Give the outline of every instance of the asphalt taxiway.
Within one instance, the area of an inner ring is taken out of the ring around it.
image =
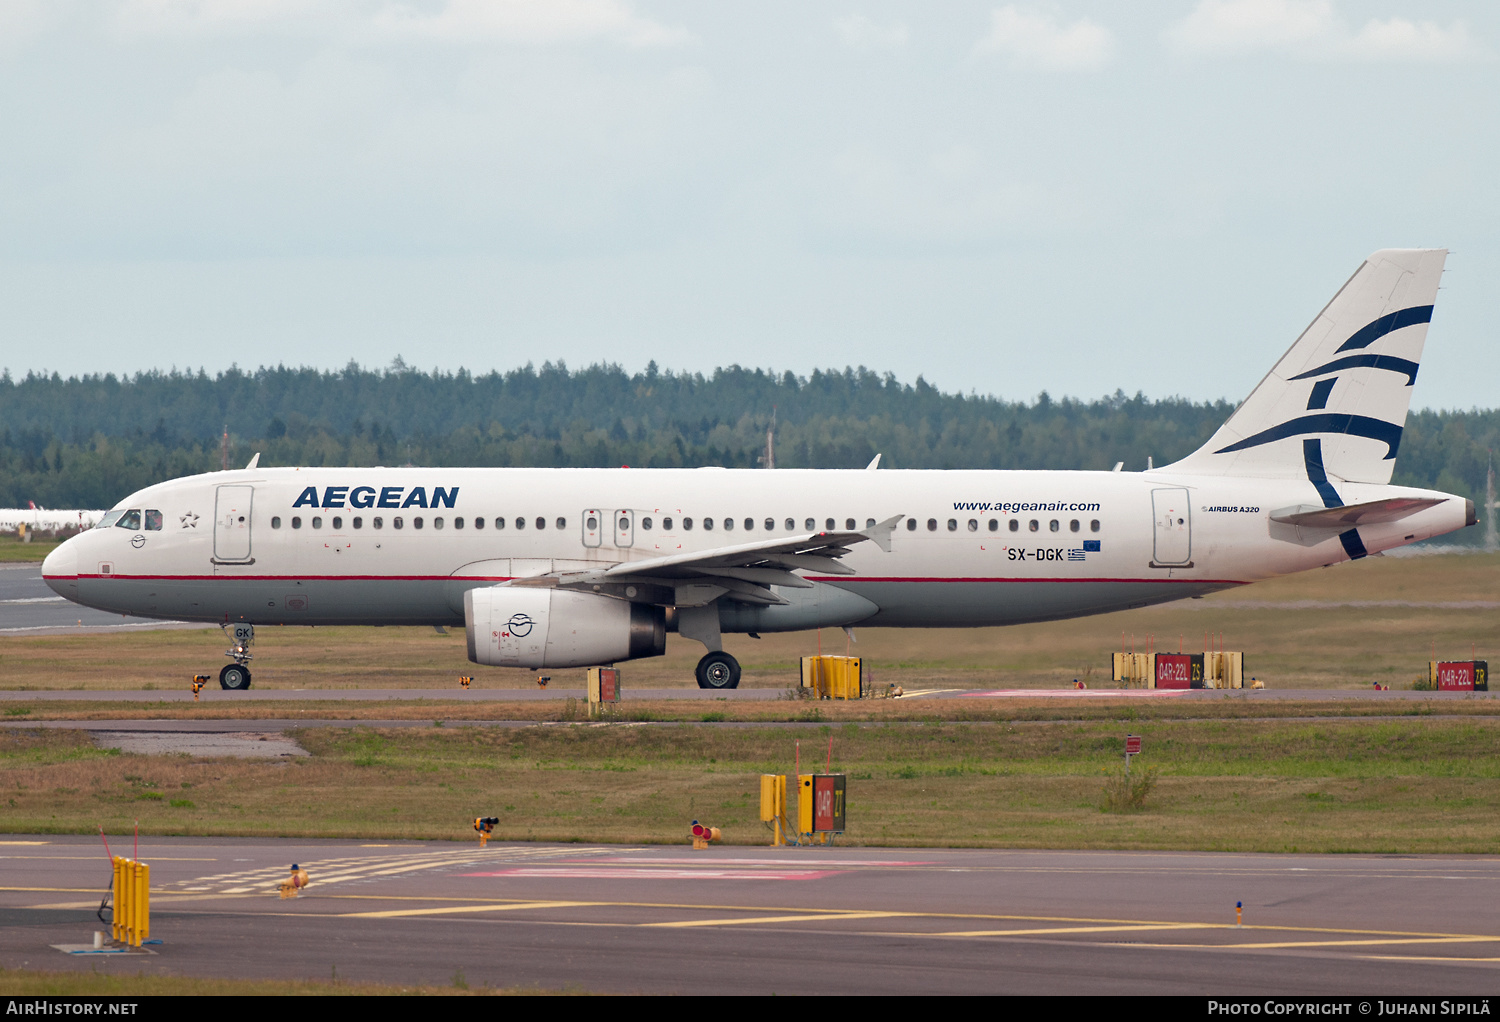
[[[163,942],[136,954],[68,954],[52,946],[89,944],[109,868],[98,837],[13,837],[0,843],[0,964],[7,968],[83,969],[203,976],[338,978],[381,982],[570,988],[601,992],[712,993],[1479,994],[1492,992],[1500,975],[1500,932],[1490,908],[1500,887],[1500,860],[1487,857],[1367,856],[744,847],[716,848],[503,844],[152,837],[142,841],[138,855],[152,866],[152,937]],[[308,869],[313,884],[295,900],[280,900],[275,889],[293,861]],[[130,854],[128,837],[114,837],[114,851]],[[1244,926],[1236,926],[1235,901],[1244,902]]]

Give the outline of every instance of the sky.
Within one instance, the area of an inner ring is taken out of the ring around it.
[[[1028,4],[682,0],[0,0],[0,364],[14,375],[356,363],[483,371],[556,361],[708,372],[730,363],[800,373],[855,364],[953,390],[1020,399],[1144,392],[1148,396],[1241,400],[1370,252],[1387,247],[1451,248],[1413,406],[1496,407],[1494,325],[1500,318],[1500,5],[1452,0],[1162,0]]]

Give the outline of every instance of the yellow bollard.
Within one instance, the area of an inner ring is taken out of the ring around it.
[[[307,872],[297,864],[292,864],[289,877],[281,882],[279,886],[279,894],[282,899],[294,898],[300,895],[301,891],[307,887],[310,882]]]
[[[119,857],[113,860],[114,869],[112,939],[137,947],[150,937],[149,910],[149,865]]]

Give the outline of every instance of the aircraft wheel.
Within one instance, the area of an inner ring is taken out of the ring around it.
[[[218,678],[222,689],[241,691],[248,690],[251,685],[251,674],[247,668],[238,664],[230,664],[222,668]]]
[[[696,669],[696,676],[700,688],[709,689],[737,689],[741,674],[741,667],[733,656],[724,652],[709,652],[699,662]]]

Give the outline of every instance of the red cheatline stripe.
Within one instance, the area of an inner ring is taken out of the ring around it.
[[[496,576],[407,575],[147,575],[116,573],[111,575],[81,574],[76,576],[46,575],[46,579],[107,579],[161,581],[451,581],[496,582],[510,581],[512,577]],[[1188,578],[1101,578],[1018,577],[891,577],[807,576],[809,581],[843,584],[868,582],[901,583],[1143,583],[1248,585],[1244,580]]]

